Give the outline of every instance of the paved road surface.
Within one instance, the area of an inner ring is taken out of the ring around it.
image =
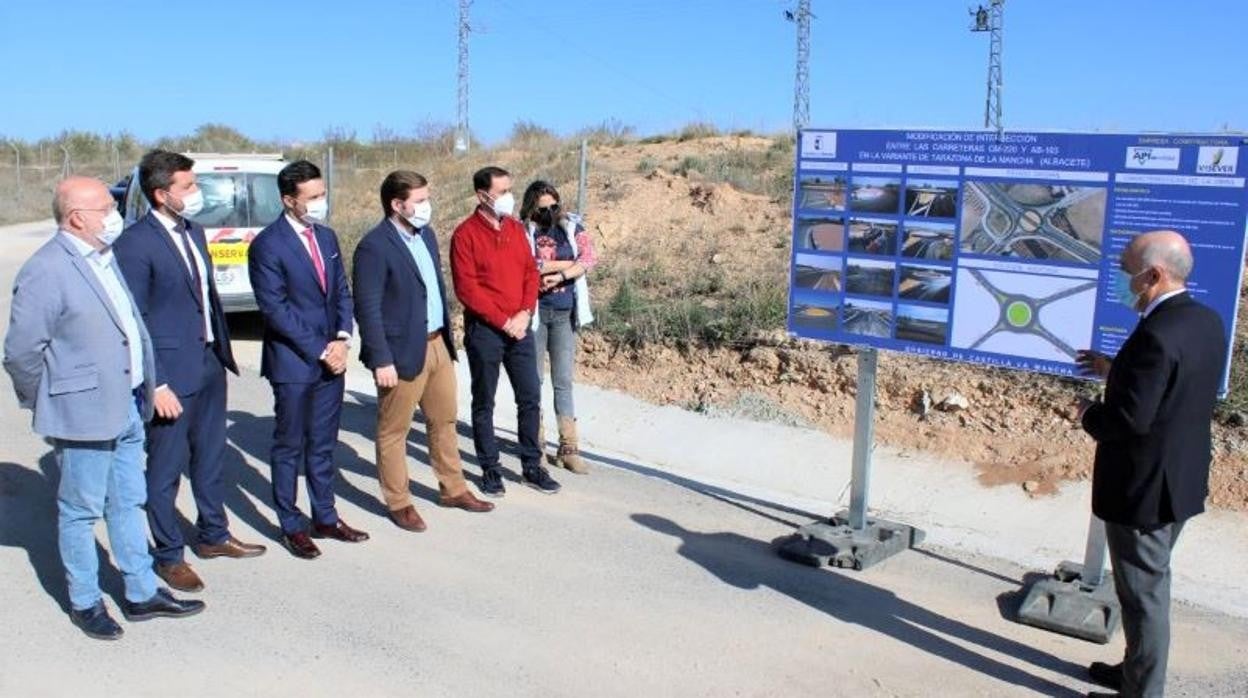
[[[277,548],[265,460],[272,422],[269,390],[257,375],[257,344],[247,339],[237,343],[245,374],[230,383],[231,492],[227,502],[236,533],[247,540],[269,539],[270,554],[254,561],[198,561],[209,609],[191,620],[125,624],[127,636],[119,643],[89,642],[66,620],[64,582],[55,547],[54,463],[3,386],[0,402],[4,441],[0,457],[0,592],[4,633],[0,635],[0,696],[89,695],[726,696],[1080,695],[1091,687],[1079,677],[1083,664],[1121,652],[1121,640],[1103,648],[1004,621],[996,599],[1017,589],[1024,569],[995,559],[933,546],[898,557],[864,574],[804,568],[777,559],[767,544],[811,515],[667,474],[661,468],[618,455],[646,444],[593,444],[595,471],[587,477],[564,476],[565,491],[551,498],[512,484],[497,512],[485,516],[443,511],[430,504],[434,483],[419,435],[411,441],[415,492],[431,528],[423,534],[404,533],[382,519],[373,467],[367,375],[355,367],[340,446],[339,508],[346,520],[374,535],[365,545],[327,544],[319,561],[298,561]],[[1173,695],[1237,695],[1247,684],[1248,623],[1230,617],[1181,606],[1176,612]],[[7,324],[9,288],[17,266],[42,239],[46,228],[0,228],[0,313]],[[616,425],[648,420],[656,431],[664,411],[637,408],[611,417]],[[119,597],[120,576],[106,565],[105,593]],[[678,446],[691,454],[712,444],[693,438]],[[194,518],[189,496],[181,511]]]

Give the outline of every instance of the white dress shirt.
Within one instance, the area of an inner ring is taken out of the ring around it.
[[[204,311],[203,315],[205,334],[205,343],[212,344],[215,340],[211,315],[211,306],[209,300],[209,280],[208,276],[212,271],[202,258],[198,249],[192,240],[190,247],[193,260],[187,259],[181,234],[174,230],[176,222],[159,211],[153,210],[155,216],[165,229],[172,240],[176,249],[186,265],[188,274],[191,272],[191,263],[195,265],[200,281],[201,306]]]
[[[305,250],[308,254],[310,259],[320,258],[322,267],[325,273],[325,282],[327,287],[330,282],[328,265],[329,261],[323,253],[316,238],[314,226],[306,223],[286,212],[285,216],[288,223],[296,233],[297,237]],[[350,333],[339,331],[337,335],[338,339],[345,341],[349,344],[352,337]],[[303,232],[311,227],[314,232],[310,239]],[[321,357],[322,358],[328,355],[328,346]],[[313,252],[313,246],[315,246],[315,256]]]
[[[1186,292],[1186,288],[1183,288],[1168,292],[1161,295],[1152,301],[1144,310],[1141,314],[1141,319],[1147,318],[1161,303],[1173,297]]]
[[[136,388],[144,383],[143,345],[142,337],[136,317],[136,310],[124,286],[119,272],[115,266],[115,256],[109,247],[97,251],[85,241],[65,230],[58,233],[68,239],[85,259],[108,296],[113,309],[120,320],[128,345],[130,360],[131,387]]]

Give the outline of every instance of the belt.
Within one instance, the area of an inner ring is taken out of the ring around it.
[[[433,341],[441,338],[443,334],[443,329],[439,329],[427,334],[427,341]]]

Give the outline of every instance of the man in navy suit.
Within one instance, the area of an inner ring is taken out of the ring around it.
[[[140,187],[152,210],[124,231],[113,248],[123,274],[153,339],[156,366],[155,417],[147,428],[147,508],[157,574],[175,589],[191,592],[203,590],[202,580],[184,559],[184,543],[175,503],[181,475],[188,472],[198,512],[196,553],[202,558],[259,556],[266,548],[244,543],[230,535],[224,505],[223,459],[226,441],[226,370],[238,373],[203,228],[190,219],[201,210],[203,201],[189,157],[157,149],[143,156],[138,171]]]
[[[458,446],[455,350],[451,340],[449,315],[436,238],[430,223],[432,211],[427,180],[419,173],[399,170],[388,174],[379,189],[384,219],[362,239],[355,252],[353,270],[356,316],[361,333],[361,361],[373,371],[378,390],[376,457],[382,493],[392,522],[408,531],[422,531],[427,527],[411,502],[407,458],[407,439],[416,407],[420,406],[426,418],[430,461],[439,482],[441,506],[486,513],[495,507],[476,498],[464,479]]]
[[[264,323],[261,374],[271,382],[275,397],[275,428],[271,459],[274,499],[285,546],[297,557],[311,559],[321,554],[311,537],[361,543],[369,536],[348,526],[336,513],[333,490],[336,468],[333,461],[344,395],[346,362],[353,327],[352,302],[336,233],[322,224],[328,213],[327,191],[318,167],[308,161],[297,161],[282,168],[277,178],[284,214],[258,234],[249,249],[249,276]],[[309,529],[297,507],[297,478],[301,468],[305,470],[313,523]]]

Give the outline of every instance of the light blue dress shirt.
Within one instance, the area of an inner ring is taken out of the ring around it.
[[[427,308],[427,332],[432,333],[443,328],[444,303],[438,281],[437,271],[431,256],[419,230],[414,234],[409,233],[392,220],[392,224],[396,229],[411,254],[426,288]]]

